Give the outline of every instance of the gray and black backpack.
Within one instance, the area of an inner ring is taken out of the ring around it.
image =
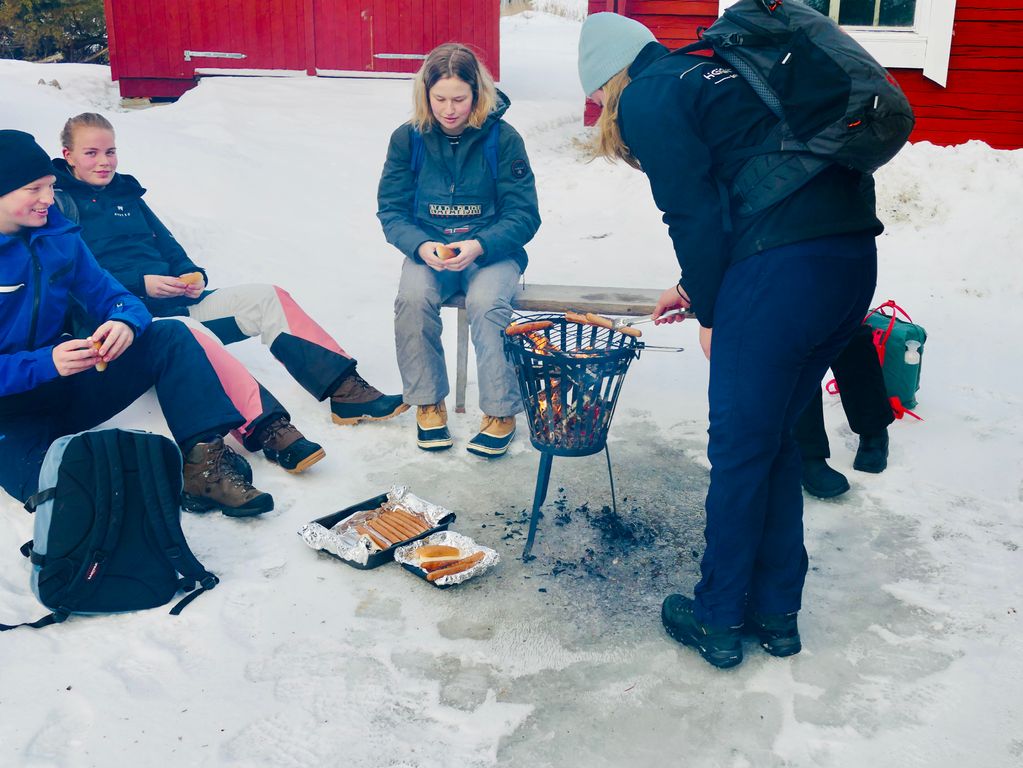
[[[710,49],[747,81],[780,122],[761,145],[730,154],[722,163],[744,161],[729,191],[739,215],[749,215],[765,209],[788,196],[833,163],[869,174],[893,158],[906,142],[915,124],[908,100],[890,74],[834,21],[797,0],[740,0],[700,34],[700,41],[676,51],[682,53]]]
[[[217,585],[218,579],[197,560],[188,545],[180,525],[182,481],[182,461],[179,449],[168,437],[118,428],[73,434],[56,439],[46,453],[40,472],[39,491],[24,504],[35,515],[34,538],[20,549],[32,561],[31,586],[38,600],[53,613],[34,622],[16,625],[0,625],[0,632],[20,626],[42,627],[63,621],[73,614],[86,615],[132,611],[164,605],[180,592],[188,593],[170,612],[177,615],[193,598]]]

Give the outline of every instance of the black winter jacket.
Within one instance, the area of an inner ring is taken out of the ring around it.
[[[759,145],[778,121],[746,82],[719,58],[670,53],[661,44],[652,41],[643,49],[629,69],[631,82],[623,91],[619,107],[619,122],[623,139],[648,176],[656,206],[663,212],[682,272],[680,283],[692,301],[692,308],[703,327],[712,327],[714,306],[723,275],[730,264],[770,248],[831,235],[867,231],[879,234],[884,229],[874,213],[872,178],[837,166],[827,169],[789,197],[765,211],[745,218],[722,212],[722,190],[727,188],[742,162],[721,163],[729,153]],[[731,232],[725,231],[730,218]]]
[[[483,246],[483,254],[475,261],[482,266],[505,259],[514,259],[522,272],[526,268],[527,256],[523,246],[533,238],[540,224],[535,182],[522,139],[513,127],[501,120],[511,102],[499,92],[498,104],[479,129],[467,127],[463,133],[455,150],[439,128],[423,133],[425,159],[418,177],[418,207],[416,203],[417,180],[411,166],[412,126],[406,122],[392,133],[378,190],[378,214],[387,240],[409,258],[420,261],[417,250],[426,241],[446,243],[475,239]],[[484,156],[484,143],[493,123],[499,121],[497,179],[493,175]]]
[[[144,275],[178,276],[195,271],[205,272],[190,259],[183,248],[142,199],[146,191],[133,176],[116,173],[107,187],[94,187],[76,179],[64,159],[55,159],[57,202],[63,208],[68,209],[68,197],[74,208],[62,212],[81,226],[81,235],[101,266],[109,272],[132,293],[139,297],[154,316],[161,317],[187,315],[186,307],[201,300],[185,296],[157,299],[147,296],[144,283]]]

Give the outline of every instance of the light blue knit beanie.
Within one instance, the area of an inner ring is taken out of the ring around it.
[[[652,32],[641,23],[612,12],[600,12],[587,17],[583,23],[579,43],[578,69],[581,83],[586,97],[599,89],[616,74],[630,65],[645,46],[656,39]]]

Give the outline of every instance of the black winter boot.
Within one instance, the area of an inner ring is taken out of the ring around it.
[[[829,466],[824,458],[814,458],[812,459],[804,459],[802,463],[802,486],[807,493],[818,498],[824,499],[836,497],[848,491],[850,487],[845,476]]]
[[[325,451],[321,446],[305,438],[299,430],[293,426],[288,418],[283,416],[276,419],[262,429],[258,436],[265,457],[270,461],[277,464],[290,473],[297,474],[304,471],[325,457]]]
[[[677,594],[671,594],[662,603],[662,622],[668,634],[678,642],[694,647],[707,662],[718,668],[729,668],[740,664],[743,657],[741,637],[741,627],[712,628],[698,622],[693,612],[694,604],[693,599]]]
[[[864,434],[860,436],[858,449],[853,464],[853,468],[859,471],[878,474],[886,470],[889,447],[889,440],[887,427],[880,432],[872,435]]]
[[[743,629],[746,634],[755,635],[764,649],[770,654],[777,657],[785,657],[799,653],[801,649],[801,643],[797,623],[797,613],[779,614],[760,614],[751,610],[746,616]]]

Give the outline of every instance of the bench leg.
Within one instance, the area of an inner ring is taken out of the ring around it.
[[[469,332],[469,325],[465,308],[458,308],[457,313],[457,337],[455,411],[457,413],[465,413],[465,405],[467,382],[467,375]]]

